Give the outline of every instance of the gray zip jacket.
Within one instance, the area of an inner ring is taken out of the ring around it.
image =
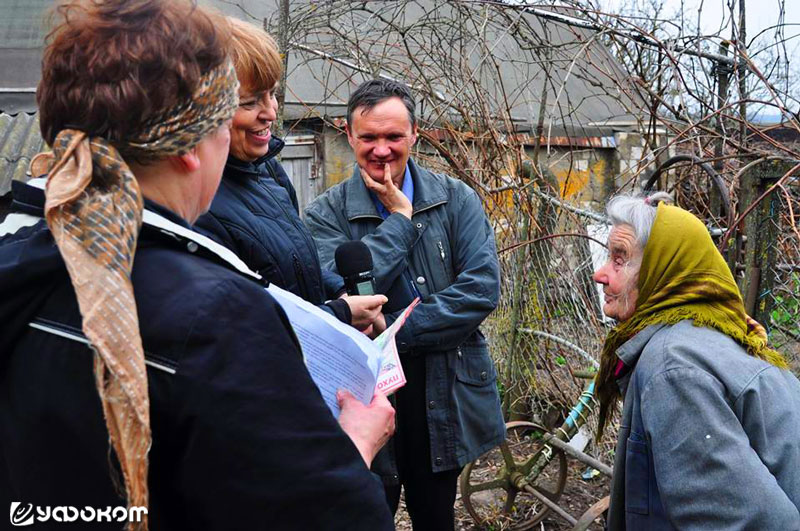
[[[409,160],[409,170],[414,183],[413,215],[411,220],[398,213],[381,219],[356,167],[352,178],[327,190],[306,209],[306,223],[316,241],[322,267],[335,271],[334,253],[338,246],[347,240],[360,240],[370,246],[378,292],[388,294],[390,301],[384,309],[392,305],[392,296],[412,280],[422,299],[395,339],[401,352],[425,357],[427,420],[431,441],[431,465],[433,473],[461,467],[504,440],[505,431],[496,384],[496,372],[479,326],[496,306],[499,298],[499,269],[493,232],[476,193],[461,181],[425,170]],[[387,324],[391,324],[399,312],[387,313]],[[390,472],[379,470],[385,479],[392,479]],[[411,277],[404,274],[407,267]]]
[[[800,531],[800,381],[790,373],[748,355],[732,338],[712,329],[694,326],[690,319],[674,325],[653,325],[643,330],[616,350],[620,359],[635,370],[618,382],[625,397],[616,455],[608,521],[608,530],[707,530]]]

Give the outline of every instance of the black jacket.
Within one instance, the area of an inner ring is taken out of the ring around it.
[[[366,468],[356,448],[334,420],[304,366],[299,346],[284,313],[259,282],[235,271],[207,247],[196,244],[186,222],[157,204],[145,203],[160,226],[145,224],[140,235],[132,277],[148,371],[152,435],[149,475],[151,529],[249,529],[394,529],[379,481]],[[91,351],[81,339],[81,318],[67,273],[44,221],[34,222],[0,238],[0,503],[19,501],[40,506],[104,507],[125,505],[113,487],[110,466],[120,472],[110,447],[93,375]],[[15,192],[20,208],[41,216],[42,191],[25,186]],[[91,524],[92,529],[121,529],[122,523]],[[0,228],[26,221],[12,215]],[[51,520],[37,528],[59,525]]]
[[[344,284],[340,276],[329,271],[321,271],[315,242],[299,216],[296,193],[291,181],[276,158],[285,143],[276,137],[270,141],[268,154],[253,162],[244,162],[232,156],[228,158],[220,186],[208,213],[200,217],[194,225],[195,230],[210,237],[235,252],[248,266],[270,282],[299,296],[305,300],[322,307],[346,323],[350,323],[349,306],[343,301],[335,300]],[[322,304],[328,299],[335,299],[326,305]]]

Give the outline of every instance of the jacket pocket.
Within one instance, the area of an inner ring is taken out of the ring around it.
[[[91,345],[81,329],[62,323],[39,317],[38,317],[29,322],[30,327],[42,332],[58,336],[62,338],[84,344],[91,349]],[[178,367],[178,363],[173,359],[157,355],[144,350],[144,364],[172,375],[176,374]]]
[[[649,513],[649,477],[650,473],[647,447],[646,443],[629,437],[627,440],[625,462],[625,510],[629,512],[645,515]]]
[[[497,377],[494,365],[488,353],[486,346],[470,342],[464,344],[457,349],[455,359],[455,377],[453,395],[455,410],[458,420],[457,439],[459,447],[458,454],[460,460],[476,458],[479,452],[485,450],[488,444],[499,443],[503,438],[504,425],[500,411],[499,395],[496,384]]]
[[[457,380],[463,383],[474,386],[483,386],[491,384],[496,381],[496,373],[493,361],[489,355],[485,345],[466,343],[457,349],[456,370],[455,372]]]

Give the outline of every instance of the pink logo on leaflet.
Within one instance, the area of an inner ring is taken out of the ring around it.
[[[388,377],[378,382],[377,386],[379,390],[383,392],[387,392],[393,389],[400,383],[401,379],[398,374],[393,374]]]
[[[34,522],[34,516],[33,503],[23,504],[20,502],[12,502],[10,508],[10,521],[13,526],[19,527],[32,525]]]

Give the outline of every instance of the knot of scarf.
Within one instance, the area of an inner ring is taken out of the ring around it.
[[[675,324],[683,320],[692,319],[695,326],[702,326],[715,329],[735,340],[751,355],[783,368],[788,366],[784,358],[776,351],[768,347],[766,330],[746,314],[739,289],[724,259],[717,249],[703,223],[691,213],[678,207],[660,203],[657,208],[656,217],[644,250],[638,281],[639,292],[634,313],[628,320],[619,323],[607,336],[601,355],[600,368],[596,377],[598,398],[600,403],[597,439],[601,437],[609,417],[621,394],[614,375],[619,359],[616,353],[618,348],[645,328],[655,324]]]
[[[110,439],[122,470],[128,506],[148,506],[148,454],[151,443],[148,385],[131,274],[138,236],[142,222],[143,198],[136,179],[121,154],[122,149],[139,157],[154,159],[185,153],[232,116],[238,104],[238,83],[232,63],[227,61],[205,75],[189,100],[164,113],[133,140],[116,146],[101,137],[91,137],[81,131],[67,128],[58,134],[50,152],[37,155],[31,163],[32,175],[47,174],[45,216],[48,226],[65,264],[76,295],[82,319],[82,328],[94,353],[95,379]],[[147,519],[131,526],[147,530]]]

